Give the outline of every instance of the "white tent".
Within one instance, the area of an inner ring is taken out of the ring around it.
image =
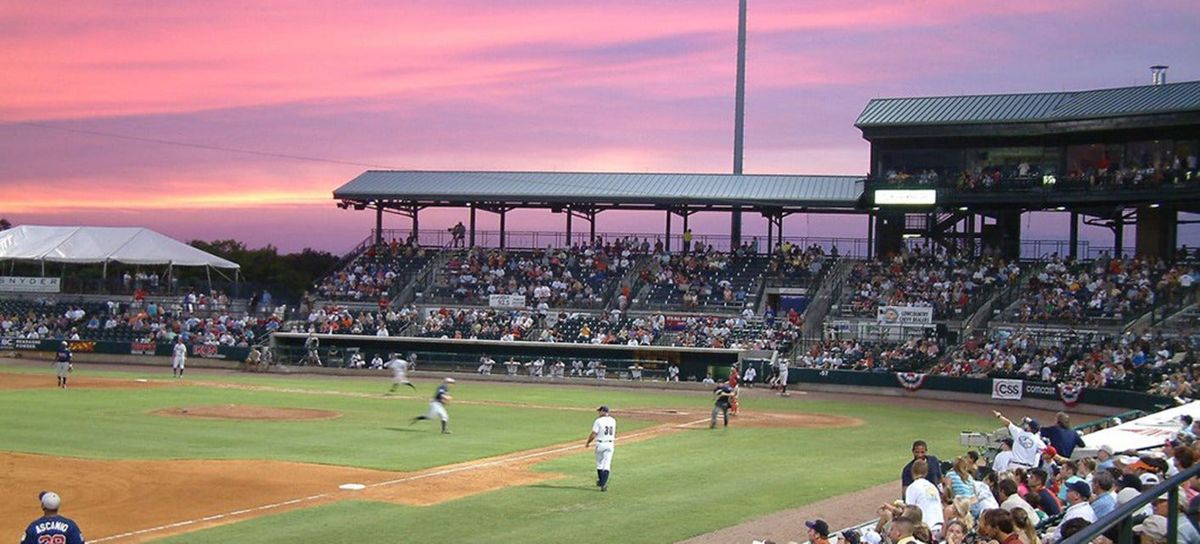
[[[87,264],[115,262],[137,265],[159,265],[232,269],[240,269],[239,265],[145,228],[36,226],[24,225],[0,232],[0,261],[16,260]]]

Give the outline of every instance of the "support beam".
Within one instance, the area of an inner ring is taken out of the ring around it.
[[[569,207],[567,208],[566,219],[566,246],[569,247],[572,245],[572,233],[573,235],[572,224],[573,214]]]
[[[664,249],[666,253],[670,253],[671,240],[672,230],[672,211],[668,209],[666,213],[665,238],[664,245]]]
[[[599,212],[593,208],[589,213],[590,230],[589,245],[595,240],[596,236],[596,216]]]
[[[475,204],[470,204],[469,229],[469,243],[468,247],[474,247],[476,240],[476,216],[477,210]]]
[[[1119,259],[1123,257],[1124,231],[1125,219],[1122,213],[1119,211],[1114,222],[1114,248],[1112,256]]]
[[[506,243],[506,215],[509,208],[500,208],[499,212],[499,248],[504,250]]]
[[[374,241],[375,246],[380,246],[383,242],[382,232],[383,218],[383,206],[377,202],[376,207],[375,236]]]
[[[1078,259],[1079,229],[1079,213],[1072,211],[1070,215],[1069,244],[1070,244],[1068,255],[1072,260]]]
[[[746,51],[747,17],[747,0],[739,0],[737,59],[735,99],[735,116],[733,174],[740,176],[743,172],[744,120]],[[737,247],[741,242],[742,220],[741,207],[735,205],[731,215],[731,238],[730,243],[731,249]]]
[[[875,212],[868,212],[867,237],[867,242],[866,255],[867,259],[873,259],[874,255],[874,242],[875,220]]]
[[[420,208],[413,205],[411,214],[412,222],[412,235],[415,247],[420,245],[419,234],[419,214]]]

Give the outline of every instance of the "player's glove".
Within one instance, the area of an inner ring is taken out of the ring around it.
[[[74,372],[73,371],[73,365],[69,365],[68,368],[68,373]]]

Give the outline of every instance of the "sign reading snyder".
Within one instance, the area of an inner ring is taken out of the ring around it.
[[[526,298],[521,295],[500,295],[494,294],[489,296],[489,306],[499,308],[524,308],[526,305]]]
[[[0,276],[0,291],[15,292],[31,292],[54,293],[60,292],[60,278],[27,277],[9,276]]]
[[[1022,398],[1024,389],[1023,384],[1023,380],[1011,379],[993,379],[992,394],[992,399],[1009,400],[1021,400]]]
[[[933,320],[933,307],[884,306],[877,308],[877,318],[879,323],[884,324],[931,324]]]

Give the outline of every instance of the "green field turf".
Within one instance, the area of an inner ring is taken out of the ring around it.
[[[956,441],[960,430],[995,426],[991,419],[878,404],[813,401],[800,394],[791,398],[744,397],[743,410],[826,413],[863,419],[863,426],[834,429],[742,429],[696,430],[617,445],[609,493],[596,492],[593,456],[587,451],[540,463],[534,469],[566,475],[561,479],[478,495],[427,507],[350,501],[279,514],[161,540],[180,543],[323,542],[671,542],[842,493],[897,480],[912,440],[922,438],[944,459],[962,450]],[[622,408],[667,408],[707,414],[710,398],[702,393],[461,382],[452,391],[456,399],[538,405],[513,406],[455,403],[450,406],[453,436],[443,437],[428,423],[425,432],[402,432],[408,418],[422,412],[437,381],[418,382],[419,396],[406,388],[401,399],[380,397],[390,380],[246,375],[195,375],[184,381],[224,382],[266,387],[271,391],[192,386],[130,390],[96,389],[0,391],[0,447],[12,451],[111,459],[211,458],[215,459],[264,458],[408,471],[586,438],[595,405],[611,404],[623,433],[653,424],[620,418]],[[332,421],[244,422],[164,418],[146,413],[157,408],[214,404],[240,404],[336,410],[344,415]],[[163,378],[163,372],[87,372],[91,376]]]

